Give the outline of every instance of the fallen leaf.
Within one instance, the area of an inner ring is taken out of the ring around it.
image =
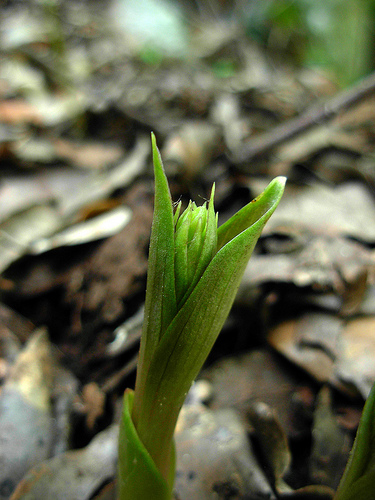
[[[349,453],[353,442],[352,436],[338,425],[338,421],[332,407],[331,394],[328,386],[323,386],[318,395],[314,415],[314,420],[312,428],[312,435],[313,443],[309,463],[309,467],[311,478],[314,483],[322,484],[330,487],[336,490],[340,481],[349,457]]]
[[[309,373],[320,383],[330,383],[345,393],[354,396],[360,394],[365,400],[375,380],[375,371],[373,361],[375,355],[374,316],[350,319],[343,321],[339,318],[326,313],[305,313],[302,317],[280,323],[269,332],[268,339],[269,343],[292,362],[301,367]]]
[[[118,426],[113,425],[97,435],[85,449],[69,451],[44,462],[33,468],[22,480],[10,500],[33,500],[40,498],[47,500],[65,500],[70,499],[89,500],[92,496],[104,483],[113,478],[116,472],[118,439]]]
[[[119,161],[123,155],[123,150],[121,147],[114,144],[105,144],[98,142],[73,142],[66,139],[59,138],[54,143],[54,147],[56,154],[58,157],[67,161],[73,165],[80,168],[87,169],[98,170],[107,168],[112,165],[119,162]]]
[[[22,124],[27,123],[37,125],[41,125],[42,121],[42,117],[38,111],[36,107],[24,100],[18,99],[11,99],[0,102],[0,122],[9,124],[13,125],[18,124]]]
[[[216,496],[237,499],[246,497],[264,499],[272,499],[276,498],[262,469],[259,465],[244,428],[239,418],[233,410],[226,409],[211,411],[200,405],[185,405],[180,414],[175,433],[177,453],[176,476],[175,487],[177,500],[208,500]]]
[[[5,384],[0,394],[0,440],[2,444],[0,452],[0,460],[2,464],[0,475],[0,496],[2,500],[8,499],[18,483],[27,471],[50,456],[54,433],[54,421],[51,409],[50,399],[52,386],[52,362],[49,342],[45,331],[35,332],[19,355]]]
[[[297,407],[295,397],[297,388],[307,382],[296,376],[286,367],[280,361],[273,353],[266,350],[261,349],[236,357],[228,357],[215,363],[201,374],[202,378],[209,381],[212,386],[212,394],[209,402],[210,408],[214,409],[232,407],[246,415],[248,408],[256,402],[265,403],[276,412],[283,428],[288,436],[297,436],[308,424],[302,418],[296,419],[296,413]]]
[[[0,272],[3,272],[11,264],[24,255],[28,253],[29,247],[37,238],[48,236],[54,233],[61,225],[61,218],[58,212],[54,207],[46,205],[38,205],[30,208],[14,216],[0,224]]]

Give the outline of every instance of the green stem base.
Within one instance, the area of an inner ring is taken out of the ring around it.
[[[165,481],[150,455],[139,438],[131,417],[134,394],[133,390],[127,389],[124,395],[123,412],[120,427],[119,445],[118,482],[118,500],[171,500],[172,496],[173,480],[170,485]],[[172,473],[171,478],[174,476],[174,465]]]

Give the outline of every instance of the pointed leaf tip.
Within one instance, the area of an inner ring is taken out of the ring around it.
[[[280,176],[271,181],[262,193],[235,214],[231,218],[218,228],[218,251],[235,237],[261,219],[264,221],[263,226],[270,217],[280,201],[283,194],[286,181],[286,177]]]
[[[275,178],[274,181],[277,181],[281,186],[285,187],[286,181],[287,181],[287,177],[283,176],[279,176]]]
[[[273,182],[279,186],[282,195],[287,181],[287,177],[283,176],[278,176],[271,182]]]

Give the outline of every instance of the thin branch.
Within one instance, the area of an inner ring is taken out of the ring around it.
[[[344,90],[327,102],[314,106],[299,116],[277,126],[271,130],[251,140],[239,151],[234,156],[233,161],[236,163],[243,163],[251,161],[263,154],[270,152],[273,148],[313,127],[328,121],[343,111],[345,111],[362,100],[375,92],[375,72],[350,89]]]

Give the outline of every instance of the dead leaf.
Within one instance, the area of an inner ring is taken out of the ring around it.
[[[38,331],[32,336],[19,356],[0,394],[0,440],[2,444],[0,452],[0,458],[2,465],[0,473],[0,499],[8,499],[18,483],[27,471],[32,467],[50,456],[54,434],[53,419],[50,400],[52,385],[52,364],[50,346],[45,331]]]
[[[87,220],[70,226],[64,230],[53,235],[48,238],[40,238],[32,242],[29,248],[29,253],[36,255],[43,253],[52,249],[64,246],[69,246],[83,244],[112,236],[122,230],[128,224],[132,217],[132,213],[130,209],[124,206],[120,206],[108,212],[103,213]]]
[[[276,490],[280,480],[288,470],[291,464],[292,458],[288,443],[287,437],[281,425],[276,412],[265,403],[259,401],[252,404],[249,408],[247,412],[250,421],[255,431],[255,438],[259,444],[263,458],[270,469],[275,484]]]
[[[375,380],[375,369],[374,365],[375,351],[375,316],[352,318],[346,324],[342,332],[342,337],[341,344],[342,348],[340,355],[335,364],[335,378],[348,384],[356,387],[365,400],[366,399]]]
[[[290,290],[290,301],[308,304],[310,301],[327,309],[332,309],[346,315],[361,310],[361,304],[365,299],[368,287],[372,284],[375,271],[375,257],[373,252],[360,243],[337,235],[333,236],[322,233],[309,233],[308,228],[300,228],[284,225],[278,231],[275,227],[273,236],[266,237],[264,245],[271,252],[258,255],[253,255],[245,271],[236,301],[246,303],[246,298],[250,293],[251,289],[264,283],[289,284],[294,286],[297,290]],[[330,301],[330,295],[335,297],[334,302]],[[289,297],[284,296],[284,301]]]
[[[374,327],[375,321],[373,316],[360,318],[349,319],[345,322],[338,318],[326,313],[306,313],[301,318],[283,322],[271,330],[268,336],[269,343],[290,360],[310,373],[318,382],[323,383],[329,382],[342,391],[351,395],[361,394],[365,400],[375,380],[375,373],[373,360],[375,355],[375,346]]]
[[[106,399],[105,394],[99,387],[96,383],[92,382],[87,384],[83,387],[80,402],[76,401],[75,407],[82,413],[86,414],[86,424],[88,429],[92,431],[97,423],[97,419],[104,415],[105,407],[105,401]]]
[[[0,122],[13,125],[17,124],[21,124],[28,123],[36,125],[41,125],[42,121],[42,117],[38,111],[36,107],[26,101],[19,99],[13,99],[0,102]]]
[[[96,436],[87,447],[81,450],[69,451],[42,463],[31,470],[23,479],[12,496],[10,500],[33,500],[40,498],[47,500],[63,500],[72,499],[89,500],[100,487],[115,475],[116,471],[118,439],[118,426],[113,425]]]
[[[205,121],[197,121],[187,122],[174,134],[169,137],[162,150],[163,161],[167,169],[170,168],[170,164],[176,164],[180,173],[185,177],[187,182],[195,178],[201,171],[205,167],[210,163],[218,140],[218,131],[217,127],[213,125],[209,126]]]
[[[247,409],[255,402],[265,403],[276,412],[283,428],[289,436],[297,436],[308,423],[301,418],[297,420],[296,415],[297,406],[295,395],[298,388],[305,382],[295,376],[287,367],[283,366],[274,354],[265,350],[256,350],[250,353],[234,358],[230,357],[218,361],[202,373],[202,377],[210,382],[212,386],[212,394],[209,404],[212,409],[234,407],[246,416]]]
[[[349,453],[352,445],[352,437],[340,427],[333,411],[330,390],[328,386],[324,386],[320,391],[317,398],[312,431],[313,444],[310,459],[310,474],[313,482],[328,486],[336,490],[340,481],[349,457]]]
[[[297,365],[302,367],[315,378],[318,382],[325,382],[332,380],[334,361],[332,357],[332,353],[328,353],[316,343],[311,346],[307,344],[302,344],[296,340],[301,337],[301,324],[304,318],[301,320],[292,320],[283,322],[271,330],[268,336],[268,342],[291,361]]]
[[[113,144],[105,144],[98,142],[73,142],[66,139],[59,138],[54,143],[54,148],[57,156],[80,168],[96,170],[104,169],[118,162],[123,155],[123,150],[120,146]]]
[[[53,207],[46,205],[41,205],[30,208],[19,214],[13,216],[0,225],[0,247],[1,251],[0,264],[0,272],[4,271],[8,266],[22,256],[28,253],[29,245],[38,238],[48,236],[54,233],[61,225],[61,218],[57,210]]]
[[[263,471],[259,465],[240,419],[233,410],[227,409],[212,411],[206,409],[200,405],[187,405],[182,408],[178,421],[175,434],[177,453],[176,476],[175,488],[177,500],[209,500],[214,496],[238,499],[245,497],[264,499],[274,499],[275,497]]]
[[[307,228],[309,231],[336,237],[340,235],[352,237],[364,242],[370,243],[375,241],[375,207],[371,193],[364,185],[358,182],[348,182],[332,188],[324,186],[316,186],[300,188],[288,188],[277,210],[265,228],[265,234],[272,232],[279,226],[288,225]]]

